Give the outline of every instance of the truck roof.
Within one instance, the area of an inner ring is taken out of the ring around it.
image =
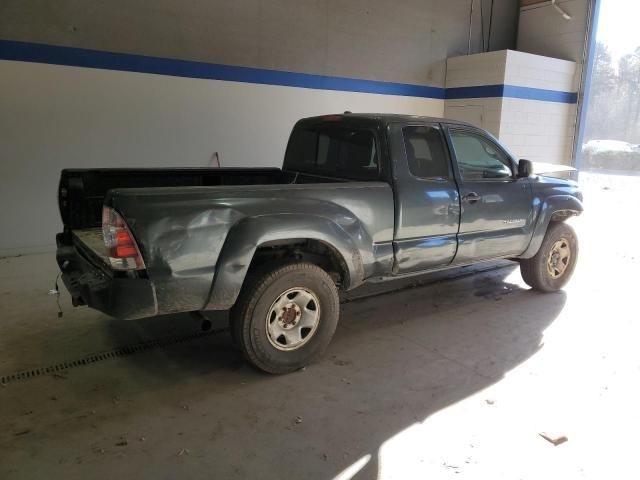
[[[318,122],[325,121],[334,121],[342,119],[356,118],[370,120],[380,122],[384,124],[412,121],[419,121],[437,123],[443,123],[459,125],[477,128],[473,125],[465,122],[449,119],[437,117],[424,116],[404,114],[378,113],[361,113],[343,112],[345,113],[329,114],[304,118],[300,121]]]

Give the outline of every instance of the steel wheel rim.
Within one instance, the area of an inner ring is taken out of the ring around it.
[[[560,278],[566,271],[569,265],[571,258],[571,251],[568,240],[562,237],[553,244],[547,259],[547,271],[551,278]]]
[[[316,294],[305,287],[293,287],[280,294],[272,304],[266,316],[266,330],[268,339],[272,346],[279,350],[287,351],[296,350],[308,342],[314,335],[319,324],[320,316],[320,303]]]

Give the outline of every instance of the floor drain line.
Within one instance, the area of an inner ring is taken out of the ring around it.
[[[49,375],[75,368],[89,365],[103,361],[122,357],[144,352],[154,349],[170,346],[200,339],[220,334],[228,331],[228,328],[222,328],[180,336],[174,336],[162,338],[127,346],[120,347],[109,351],[88,355],[79,359],[63,362],[48,366],[18,372],[0,377],[0,382],[3,386],[13,382],[29,379],[45,375]]]

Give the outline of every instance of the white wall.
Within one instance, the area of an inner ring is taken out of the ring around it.
[[[504,84],[507,50],[498,51],[450,58],[447,61],[446,87],[451,88],[475,86],[498,85]],[[470,123],[487,130],[499,139],[502,104],[502,97],[485,98],[451,99],[445,102],[445,117]]]
[[[472,86],[493,85],[504,83],[506,64],[507,50],[452,57],[447,60],[446,87],[451,88]]]
[[[524,158],[534,161],[567,165],[572,165],[572,149],[574,138],[574,128],[576,117],[576,106],[572,104],[536,101],[508,98],[504,98],[499,139],[519,158]]]
[[[569,165],[573,164],[572,154],[575,130],[577,110],[576,104],[513,98],[503,98],[502,103],[502,111],[499,137],[518,157],[543,162]],[[568,92],[576,92],[578,88],[577,67],[575,62],[546,57],[517,51],[508,51],[505,72],[505,84],[527,87]]]
[[[504,82],[505,84],[559,91],[576,92],[579,86],[579,79],[576,62],[519,51],[507,50]]]
[[[203,1],[155,0],[1,0],[0,5],[0,39],[12,40],[212,63],[374,80],[440,86],[444,85],[446,58],[468,52],[469,0],[210,0]],[[518,5],[515,0],[482,0],[484,7],[485,36],[488,29],[489,7],[493,12],[491,49],[515,48]],[[475,0],[471,45],[472,53],[481,49],[480,2]]]
[[[302,116],[349,110],[443,115],[442,100],[256,85],[0,61],[0,200],[14,207],[1,213],[0,254],[50,248],[60,227],[55,204],[56,184],[62,167],[206,165],[214,150],[221,153],[223,165],[277,165],[281,160],[287,135],[294,121]],[[216,0],[181,2],[174,0],[55,0],[1,0],[0,5],[0,40],[6,40],[177,60],[376,81],[444,87],[446,58],[468,52],[469,0],[270,0]],[[515,47],[518,4],[512,0],[483,0],[486,13],[490,3],[494,11],[491,48]],[[476,1],[470,51],[481,50],[480,10]],[[16,60],[11,51],[0,45],[0,58]],[[45,54],[44,61],[56,62]]]
[[[496,137],[501,139],[501,124],[503,101],[502,97],[495,98],[482,98],[454,99],[446,100],[445,105],[445,118],[466,122],[484,129],[488,131]]]
[[[548,163],[571,165],[576,121],[576,104],[511,97],[448,99],[445,103],[445,116],[474,124],[491,132],[518,157]],[[575,62],[546,57],[512,50],[500,51],[448,59],[446,86],[450,88],[495,85],[504,85],[562,92],[577,92],[579,79]]]
[[[0,255],[53,249],[55,233],[61,230],[56,199],[57,182],[61,168],[121,167],[208,166],[214,150],[220,153],[222,166],[280,166],[291,126],[301,117],[350,110],[356,112],[388,112],[442,116],[444,101],[435,99],[320,90],[197,79],[0,60],[0,203],[3,207],[0,235]]]

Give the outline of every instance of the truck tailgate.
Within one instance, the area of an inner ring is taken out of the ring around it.
[[[157,315],[158,309],[155,289],[153,284],[146,276],[132,277],[124,275],[111,269],[103,241],[101,228],[75,230],[71,232],[72,245],[59,243],[56,258],[62,273],[62,279],[70,294],[74,305],[88,305],[109,315],[123,319],[133,319]]]
[[[103,238],[102,228],[88,228],[84,229],[73,230],[72,233],[73,242],[76,247],[80,248],[92,257],[101,261],[108,265],[109,265],[109,260]]]

